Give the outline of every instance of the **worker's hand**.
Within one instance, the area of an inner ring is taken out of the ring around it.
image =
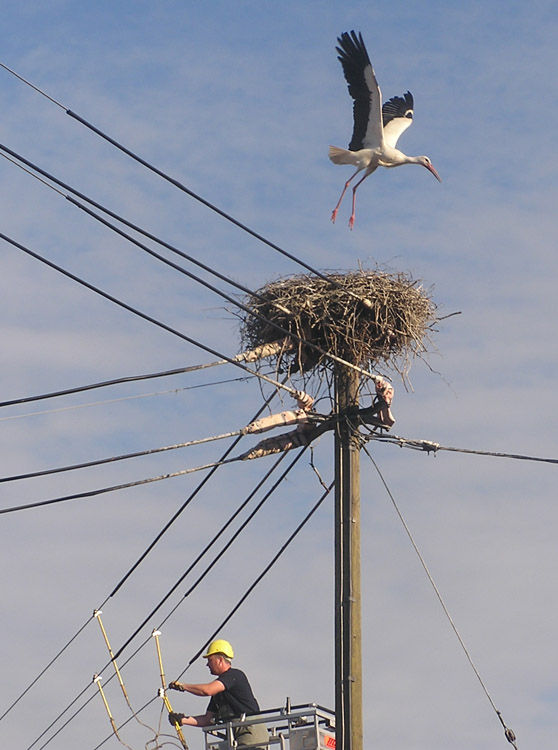
[[[168,716],[169,722],[171,726],[175,726],[177,723],[179,727],[180,726],[182,725],[182,721],[185,717],[185,713],[170,712]]]
[[[173,681],[169,683],[168,688],[172,690],[176,690],[182,692],[184,692],[184,688],[182,684],[181,683],[176,681]]]

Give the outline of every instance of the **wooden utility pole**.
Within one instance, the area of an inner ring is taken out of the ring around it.
[[[341,420],[336,430],[335,443],[335,617],[336,750],[363,750],[362,710],[362,658],[361,613],[360,538],[360,451],[357,430],[348,420]],[[356,372],[339,367],[336,373],[335,394],[337,413],[342,413],[349,407],[358,407],[359,378]]]

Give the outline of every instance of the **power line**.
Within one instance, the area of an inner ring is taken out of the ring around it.
[[[66,114],[76,120],[138,163],[145,167],[234,225],[277,252],[334,286],[341,287],[335,280],[321,272],[266,238],[199,195],[180,182],[130,150],[86,120],[48,95],[38,87],[31,83],[6,65],[0,62],[1,67],[56,105],[64,110]],[[362,298],[350,291],[346,292],[368,307],[372,307],[372,303],[367,298]]]
[[[329,280],[328,277],[324,276],[318,272],[315,272],[317,275],[322,276],[322,277],[327,279],[328,280]],[[8,237],[7,239],[6,237],[2,235],[2,237],[8,241],[10,241]],[[309,270],[313,271],[314,270],[310,268],[312,267],[307,266],[308,270]],[[236,223],[240,226],[243,226],[238,223],[238,222]],[[51,99],[52,102],[53,100],[53,102],[56,100]],[[20,249],[22,249],[21,246]],[[35,86],[34,88],[36,88]],[[195,195],[194,197],[196,197]],[[288,390],[290,390],[289,388]]]
[[[167,595],[120,648],[113,658],[118,658],[147,622],[157,611],[222,534],[257,491],[279,465],[285,456],[283,455],[274,464],[250,495],[232,515],[175,585]],[[161,626],[172,616],[178,607],[193,591],[227,550],[291,470],[301,457],[304,452],[302,450],[268,492],[223,548],[219,554],[209,565],[178,603],[162,622]],[[60,719],[81,697],[85,692],[87,687],[69,704],[26,750],[30,750]],[[91,696],[56,732],[48,741],[41,746],[41,750],[49,744],[80,712],[92,700]],[[148,637],[121,666],[122,670],[138,652],[150,641]],[[272,564],[270,564],[256,582],[257,583],[270,568]],[[102,673],[112,662],[108,662],[98,674]],[[239,607],[239,603],[230,615],[229,619]],[[253,590],[256,584],[253,584],[249,591]],[[249,595],[245,594],[241,602]],[[283,550],[289,545],[283,545]]]
[[[144,380],[170,376],[197,371],[228,363],[225,359],[208,363],[179,368],[153,373],[122,377],[98,382],[43,394],[19,398],[0,402],[0,408],[69,395],[95,389],[103,388],[109,386]]]
[[[0,238],[4,240],[18,249],[103,297],[143,319],[173,334],[215,356],[221,357],[225,361],[242,369],[247,373],[286,391],[296,398],[297,391],[259,372],[252,370],[241,363],[238,357],[228,357],[198,341],[129,305],[111,295],[28,248],[0,232]],[[280,326],[237,302],[231,298],[227,298],[234,304],[244,309],[249,313],[270,324],[279,331],[284,333],[291,338],[309,345],[312,349],[374,381],[379,377],[328,352],[313,344],[304,341],[301,337],[282,328]],[[119,230],[114,230],[126,237],[127,235]],[[130,238],[134,244],[142,244]],[[193,277],[188,271],[183,272]],[[171,266],[176,265],[168,261]],[[205,282],[201,282],[208,286]]]
[[[150,705],[156,700],[158,696],[155,696],[146,703],[145,705],[135,712],[137,717],[141,713]],[[114,734],[112,734],[107,737],[100,743],[96,746],[94,750],[98,750],[98,748],[102,747],[105,743],[114,737]],[[118,728],[118,732],[129,723],[133,720],[133,716],[124,721]],[[41,750],[49,743],[45,743],[40,749]],[[172,743],[164,743],[167,744],[174,744]],[[30,748],[26,749],[30,750]],[[89,699],[92,700],[93,698]],[[64,727],[60,728],[63,729]]]
[[[230,547],[285,478],[302,456],[306,449],[305,447],[296,457],[241,525],[216,557],[211,562],[183,596],[181,600],[163,620],[160,627],[169,619],[183,602],[197,587]],[[283,453],[249,496],[233,514],[198,557],[153,610],[115,654],[114,658],[118,658],[122,652],[166,601],[190,572],[246,505],[284,458],[287,455]],[[260,577],[251,587],[230,615],[228,619],[237,611],[241,604],[288,545],[289,541]],[[41,736],[52,727],[55,722],[83,695],[84,690],[79,695],[45,731]],[[84,707],[83,705],[42,748],[46,746]],[[135,654],[149,641],[145,641],[134,654]],[[313,515],[313,510],[306,519]],[[326,496],[332,488],[327,489]],[[130,661],[129,658],[122,667]],[[35,740],[31,747],[39,740]],[[320,505],[320,501],[314,510]],[[107,665],[100,671],[104,671]],[[325,494],[321,499],[325,499]]]
[[[179,676],[179,679],[191,665],[203,652],[207,646],[224,627],[229,621],[252,592],[278,560],[314,514],[318,509],[334,487],[335,482],[331,482],[319,499],[301,522],[292,533],[284,544],[259,576],[255,580],[239,601],[223,621],[219,625],[203,645],[189,662],[187,666]]]
[[[236,436],[243,434],[242,429],[218,435],[185,442],[178,444],[129,453],[121,455],[55,468],[23,474],[15,475],[4,477],[0,477],[0,483],[4,483],[71,471],[120,461],[148,455],[152,455],[157,453],[190,447]]]
[[[318,500],[298,525],[265,568],[253,582],[239,600],[188,663],[177,679],[180,679],[189,668],[202,654],[208,645],[233,617],[253,591],[278,561],[290,545],[318,510],[334,487],[333,481],[324,491]],[[113,735],[111,734],[95,747],[94,750],[99,750]],[[129,718],[119,729],[131,720]],[[135,713],[139,714],[144,709],[141,709]],[[45,747],[44,744],[41,749]]]
[[[58,659],[72,644],[86,628],[93,618],[93,615],[87,619],[87,620],[66,643],[40,672],[35,678],[0,716],[0,723],[10,712],[25,696],[37,682],[54,664]],[[84,690],[80,695],[83,694]]]
[[[99,495],[187,475],[193,473],[229,463],[258,457],[249,452],[231,458],[165,474],[133,481],[53,498],[0,509],[0,514],[5,514],[47,506],[78,499],[82,499],[99,496]],[[111,458],[47,470],[30,474],[0,478],[0,482],[12,481],[68,471],[93,466],[140,456],[190,445],[205,443],[219,439],[232,437],[246,434],[246,429],[236,431],[187,443],[139,452]],[[320,427],[315,428],[321,433],[325,429],[329,428],[329,422],[323,420]],[[304,441],[298,444],[308,446]]]
[[[175,395],[185,391],[209,387],[236,382],[244,382],[250,379],[249,377],[241,377],[234,379],[229,379],[204,383],[167,390],[133,395],[82,404],[76,404],[69,406],[39,411],[0,417],[0,422],[21,419],[89,408],[128,401],[172,394]]]
[[[139,317],[169,332],[207,352],[222,359],[227,363],[232,364],[250,374],[273,385],[277,388],[281,388],[296,397],[297,391],[267,376],[250,369],[234,358],[228,357],[185,334],[144,313],[120,300],[49,260],[0,232],[0,238],[32,257],[106,299]]]
[[[243,435],[241,433],[225,451],[222,455],[219,461],[209,472],[178,510],[171,518],[125,575],[120,581],[98,609],[102,609],[108,600],[114,596],[143,561],[190,503],[197,495],[242,439]],[[276,393],[272,393],[264,402],[251,421],[255,421],[265,410],[274,398]]]
[[[224,460],[210,463],[187,469],[125,483],[96,489],[40,501],[0,509],[0,514],[7,514],[19,511],[32,509],[61,503],[73,500],[94,497],[111,492],[131,488],[190,474],[199,471],[212,468],[236,461],[242,460],[242,456],[239,456]]]
[[[3,156],[14,165],[21,169],[44,185],[57,193],[78,208],[87,213],[93,218],[104,223],[104,220],[67,194],[65,195],[50,184],[37,176],[34,171],[73,194],[129,228],[162,246],[223,281],[251,296],[264,300],[263,296],[253,291],[190,255],[163,240],[134,223],[128,220],[89,197],[4,145],[0,143],[0,150],[4,152]],[[287,309],[277,303],[277,307],[288,314]],[[18,161],[30,168],[26,170]],[[14,159],[9,158],[6,154],[10,154]],[[111,224],[107,223],[106,226],[113,228]],[[166,261],[158,255],[160,260]]]
[[[100,610],[117,594],[170,528],[213,476],[222,463],[230,454],[242,439],[243,435],[239,435],[225,451],[218,462],[199,483],[182,504],[178,510],[174,513],[139,557],[121,578],[101,604],[95,609]],[[0,721],[13,709],[39,680],[54,664],[58,659],[77,638],[93,618],[91,615],[87,620],[41,671],[0,717]],[[251,421],[255,421],[266,409],[276,396],[274,391],[264,402],[254,415]]]
[[[305,448],[297,454],[293,460],[235,532],[226,544],[191,586],[176,606],[160,625],[159,630],[185,599],[196,589],[259,511],[278,487],[284,480],[305,452]],[[228,521],[222,528],[219,533],[188,568],[125,642],[116,653],[116,659],[170,597],[191,571],[201,558],[254,496],[264,483],[275,470],[286,455],[284,453],[275,463]]]
[[[225,299],[231,304],[249,314],[268,324],[284,335],[304,345],[338,363],[355,370],[368,379],[375,379],[374,375],[354,364],[326,351],[317,345],[304,339],[297,334],[286,329],[253,309],[248,307],[200,278],[151,249],[91,210],[69,196],[65,196],[70,202],[117,234],[159,260],[204,286]],[[251,290],[238,284],[150,233],[149,233],[63,183],[1,144],[0,150],[5,150],[36,170],[75,193],[122,223],[201,267],[240,289],[250,296],[268,302],[266,298]],[[355,297],[360,301],[364,300],[329,277],[324,276],[331,284],[342,289],[344,293]],[[288,314],[288,310],[278,303],[271,303]],[[46,183],[43,183],[57,192],[60,192]],[[370,301],[366,300],[367,306],[371,306]]]
[[[171,445],[137,451],[69,465],[2,477],[0,477],[0,484],[40,477],[108,464],[159,453],[200,445],[246,434],[256,434],[270,428],[263,428],[256,422],[249,425],[233,431]],[[331,420],[322,415],[313,414],[306,414],[305,419],[310,423],[319,423],[325,428],[329,428]],[[206,465],[187,470],[186,473],[192,473],[208,467]],[[233,460],[242,460],[248,457],[245,453]],[[66,497],[59,500],[66,499],[75,499],[72,497]],[[170,478],[170,474],[161,478]],[[150,480],[156,482],[157,477]],[[147,480],[140,480],[141,484]],[[54,502],[48,500],[46,504]],[[250,454],[250,458],[256,457]],[[115,489],[124,488],[119,486]],[[178,476],[178,473],[171,476]],[[312,438],[317,437],[317,433]]]
[[[439,451],[455,452],[459,453],[520,460],[558,464],[558,459],[510,453],[495,452],[444,446],[432,441],[403,438],[395,435],[384,435],[379,433],[368,435],[364,439],[395,444],[401,447],[435,454]]]

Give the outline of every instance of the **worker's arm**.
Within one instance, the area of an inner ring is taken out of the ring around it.
[[[213,713],[208,711],[205,715],[191,716],[186,716],[180,720],[180,724],[184,726],[185,725],[201,727],[209,726],[215,722],[215,717]]]
[[[173,682],[169,684],[168,688],[190,693],[194,695],[211,697],[225,690],[226,689],[224,683],[217,679],[209,683],[199,684],[192,684]]]

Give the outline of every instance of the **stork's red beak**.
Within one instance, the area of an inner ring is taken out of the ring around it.
[[[431,165],[425,165],[428,170],[434,175],[439,182],[442,182],[442,180],[436,169],[430,164]]]

